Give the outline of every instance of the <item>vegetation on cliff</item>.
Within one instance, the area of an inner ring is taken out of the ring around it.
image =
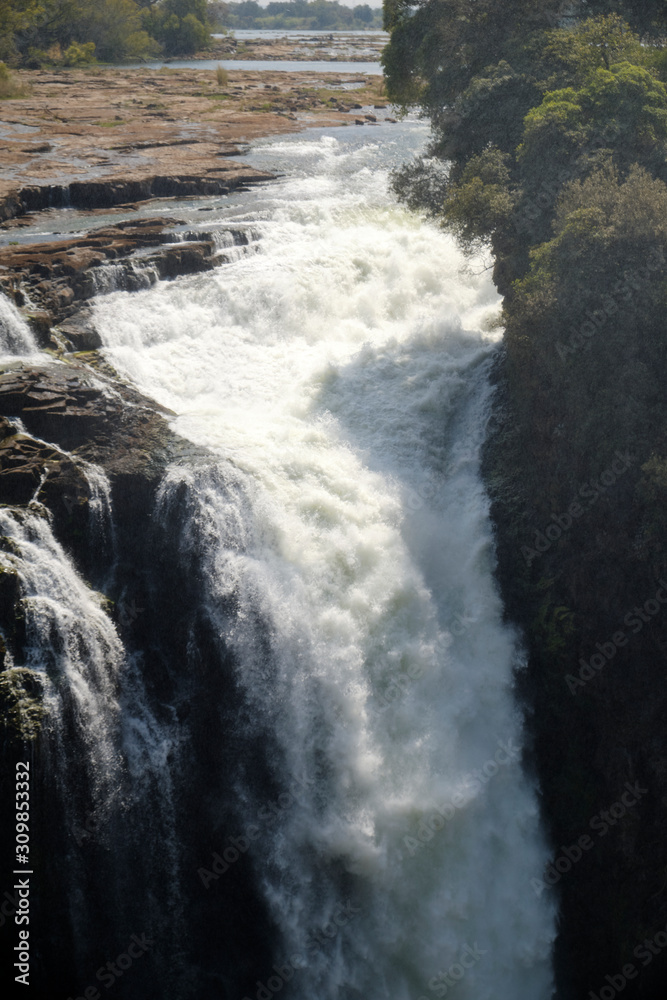
[[[667,653],[667,516],[667,330],[667,16],[664,3],[479,0],[385,0],[385,24],[393,33],[384,57],[391,99],[421,104],[434,126],[430,154],[408,165],[394,177],[397,192],[450,227],[468,254],[492,250],[495,283],[504,296],[505,345],[498,366],[497,413],[484,461],[497,530],[500,577],[510,616],[524,625],[530,664],[519,680],[533,713],[536,756],[554,846],[555,878],[537,872],[525,891],[561,892],[562,916],[557,962],[564,996],[593,994],[667,924],[667,850],[661,832],[667,819],[664,673]],[[647,793],[576,865],[563,852],[589,831],[596,814],[617,800],[626,782],[637,782]],[[653,997],[666,972],[663,952],[627,988],[627,996]]]
[[[0,0],[0,59],[7,63],[34,67],[44,64],[78,65],[98,59],[109,62],[166,55],[177,55],[193,53],[208,46],[210,37],[207,0]]]

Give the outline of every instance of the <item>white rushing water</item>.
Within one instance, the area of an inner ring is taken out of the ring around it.
[[[90,920],[99,904],[91,885],[97,876],[104,887],[104,898],[120,917],[131,911],[133,898],[127,887],[136,885],[135,861],[138,851],[146,844],[148,827],[159,837],[161,900],[142,899],[145,917],[158,927],[164,910],[168,910],[168,932],[176,942],[183,929],[178,894],[179,873],[175,838],[170,766],[167,762],[175,743],[169,726],[158,725],[148,706],[140,665],[126,650],[108,614],[104,597],[89,588],[54,535],[45,508],[35,502],[22,511],[0,508],[0,573],[16,574],[25,630],[23,662],[14,662],[8,653],[2,678],[4,696],[10,692],[17,707],[16,722],[27,732],[41,728],[47,738],[42,742],[50,783],[55,786],[64,824],[64,852],[57,861],[67,869],[66,895],[76,954],[87,945]],[[91,532],[94,541],[113,540],[108,482],[99,468],[87,466],[91,496]],[[79,849],[92,840],[104,846],[109,868],[91,872]],[[142,863],[145,872],[156,863],[150,857]]]
[[[519,655],[514,635],[502,624],[502,607],[492,576],[494,554],[478,458],[491,398],[488,374],[497,343],[489,332],[499,305],[489,276],[468,273],[451,238],[397,206],[388,191],[388,170],[425,139],[424,125],[407,123],[382,129],[320,131],[256,145],[253,162],[285,172],[282,181],[220,206],[221,218],[259,223],[262,250],[205,275],[98,300],[95,317],[111,362],[149,394],[178,413],[174,429],[217,457],[209,467],[171,469],[160,502],[167,506],[179,482],[189,484],[191,501],[180,545],[204,539],[207,609],[232,650],[258,724],[271,727],[277,742],[276,779],[286,791],[274,809],[250,788],[243,795],[253,854],[267,900],[283,936],[278,965],[288,983],[283,993],[299,1000],[348,998],[411,1000],[454,994],[458,1000],[545,1000],[551,996],[551,953],[555,920],[553,900],[535,895],[529,881],[547,862],[534,789],[520,767],[522,724],[511,690]],[[278,970],[265,986],[258,972],[257,996],[284,988]]]
[[[37,353],[37,346],[33,335],[28,325],[21,315],[16,307],[4,294],[0,292],[0,360],[9,356],[33,355]]]

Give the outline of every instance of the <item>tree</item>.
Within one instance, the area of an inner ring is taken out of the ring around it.
[[[619,15],[637,31],[641,34],[656,37],[664,36],[667,31],[667,11],[664,0],[580,0],[578,5],[580,17],[588,17],[610,13]]]
[[[145,30],[162,44],[168,55],[185,55],[194,53],[208,46],[210,39],[210,31],[208,23],[206,0],[162,0],[143,12],[142,20]]]
[[[356,19],[363,22],[368,23],[373,22],[373,9],[367,4],[355,6],[353,12]]]
[[[456,99],[485,68],[506,57],[518,40],[525,40],[527,36],[558,24],[560,15],[569,5],[561,0],[515,0],[510,4],[494,0],[384,0],[384,23],[392,38],[383,55],[388,94],[391,100],[406,104],[420,102],[432,113],[436,113]]]
[[[0,0],[0,60],[7,62],[16,62],[18,55],[18,51],[16,43],[16,33],[28,30],[35,22],[39,14],[40,9],[37,0]]]

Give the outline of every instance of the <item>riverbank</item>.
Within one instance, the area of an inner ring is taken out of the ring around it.
[[[198,58],[282,60],[300,61],[315,60],[364,62],[371,58],[379,58],[388,40],[386,33],[376,30],[361,34],[353,32],[323,33],[314,35],[291,33],[278,38],[279,32],[267,32],[265,38],[258,32],[256,37],[251,38],[231,36],[215,37],[210,51],[199,54]]]
[[[211,181],[219,181],[222,189],[265,178],[235,160],[242,151],[241,145],[259,137],[291,132],[310,125],[343,125],[367,120],[357,113],[378,105],[381,120],[391,115],[382,98],[382,78],[361,75],[230,71],[220,84],[215,73],[203,70],[94,68],[88,69],[21,71],[15,74],[31,93],[25,98],[4,101],[0,106],[0,222],[6,223],[35,209],[59,203],[55,189],[83,183],[96,185],[95,200],[86,207],[106,207],[159,195],[193,194],[201,181],[201,193],[213,193]],[[187,179],[189,191],[170,190],[170,184],[152,185],[155,177]],[[117,184],[137,185],[113,194]],[[25,188],[33,189],[28,197],[20,197]],[[105,202],[103,190],[110,192]]]

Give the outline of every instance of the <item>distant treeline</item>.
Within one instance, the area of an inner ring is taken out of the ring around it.
[[[290,0],[286,2],[270,2],[264,8],[254,0],[242,0],[238,2],[226,2],[215,0],[209,4],[209,16],[212,23],[219,28],[244,29],[274,29],[357,30],[382,28],[382,8],[372,8],[367,4],[350,7],[342,5],[335,0]]]
[[[210,26],[207,0],[0,0],[0,59],[11,65],[39,66],[45,64],[77,65],[100,60],[111,62],[122,60],[194,53],[210,45]]]

